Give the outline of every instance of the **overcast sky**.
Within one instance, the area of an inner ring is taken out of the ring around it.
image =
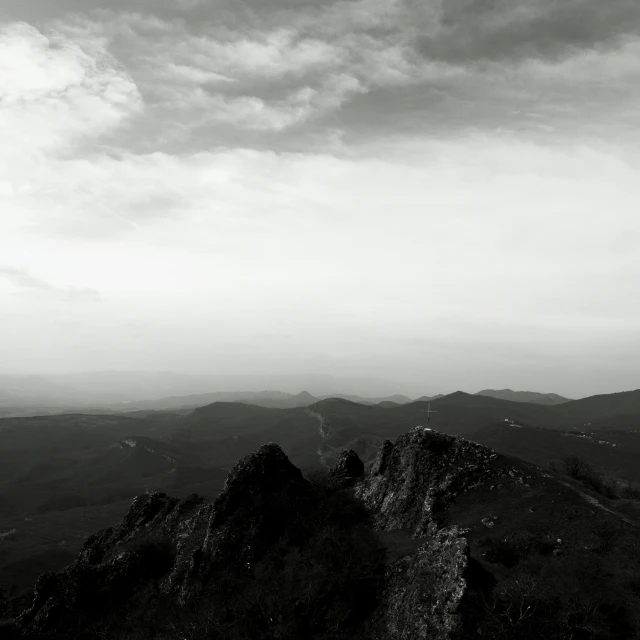
[[[432,393],[493,387],[553,391],[575,397],[640,387],[640,4],[635,0],[180,0],[3,0],[0,17],[0,369],[7,374],[112,369],[245,374],[309,372],[397,379],[397,392]]]

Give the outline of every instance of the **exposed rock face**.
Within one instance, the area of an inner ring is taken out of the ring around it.
[[[236,464],[228,477],[223,491],[212,504],[194,495],[180,501],[157,492],[136,498],[122,523],[90,537],[75,562],[61,572],[42,575],[37,584],[33,606],[17,620],[25,635],[51,630],[61,633],[82,621],[114,612],[124,615],[141,600],[165,597],[187,606],[205,594],[216,569],[244,573],[263,557],[288,522],[314,509],[312,487],[276,444],[268,444]],[[366,507],[382,540],[387,560],[377,606],[371,617],[372,639],[387,640],[445,640],[456,637],[460,626],[458,609],[466,587],[465,576],[469,553],[467,543],[457,527],[439,528],[434,518],[460,492],[492,478],[493,452],[475,443],[419,428],[399,438],[395,444],[384,442],[369,474],[365,476],[363,463],[354,451],[344,451],[329,475],[346,483]]]
[[[283,509],[308,495],[310,485],[277,445],[268,443],[251,455],[238,462],[229,474],[223,491],[212,504],[195,495],[182,500],[169,497],[162,493],[152,493],[135,498],[127,515],[119,526],[106,529],[88,538],[76,561],[60,572],[43,574],[37,582],[33,606],[22,615],[19,622],[23,630],[34,633],[54,629],[59,632],[72,625],[81,617],[99,615],[122,609],[142,595],[170,595],[183,604],[199,596],[206,589],[207,575],[212,567],[223,565],[232,570],[239,570],[251,564],[267,547],[282,525]]]
[[[377,527],[383,530],[408,529],[414,537],[420,537],[433,530],[434,515],[445,508],[460,492],[477,486],[493,476],[492,461],[498,456],[488,448],[461,438],[449,436],[435,431],[417,428],[398,438],[395,444],[385,441],[368,475],[356,488],[356,495],[362,499],[373,515]]]
[[[168,497],[161,493],[151,493],[136,498],[122,523],[114,528],[108,528],[88,538],[76,561],[60,572],[42,574],[36,585],[33,606],[21,616],[20,625],[29,632],[60,630],[72,625],[79,614],[91,616],[114,610],[142,591],[158,581],[165,589],[187,579],[197,549],[202,548],[207,532],[207,524],[214,507],[195,495],[183,500]],[[96,598],[97,590],[102,594]]]
[[[385,584],[376,613],[376,621],[383,632],[381,637],[391,640],[399,640],[409,638],[417,640],[444,640],[455,637],[461,626],[457,612],[466,587],[464,576],[468,559],[468,549],[466,541],[455,528],[434,532],[415,552],[396,561],[387,568]]]
[[[388,567],[384,592],[377,614],[389,640],[408,638],[438,640],[454,637],[459,632],[460,622],[457,612],[466,587],[465,576],[469,552],[467,542],[456,527],[438,529],[433,517],[454,499],[459,492],[482,483],[493,475],[492,462],[497,456],[489,449],[466,440],[449,436],[430,430],[417,428],[397,439],[395,445],[385,440],[369,474],[355,487],[355,493],[367,506],[378,529],[389,532],[406,532],[421,543],[415,552],[394,562]]]
[[[351,479],[361,478],[364,474],[364,464],[355,451],[350,449],[342,452],[337,462],[329,472],[336,478]]]

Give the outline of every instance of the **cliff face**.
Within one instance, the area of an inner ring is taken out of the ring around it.
[[[366,505],[378,530],[388,532],[404,532],[421,544],[412,553],[388,565],[379,614],[380,625],[386,629],[388,639],[403,638],[449,638],[460,632],[459,607],[465,593],[469,551],[467,542],[457,527],[439,527],[433,518],[461,493],[475,488],[495,475],[492,463],[498,456],[491,450],[461,438],[455,438],[425,429],[418,428],[398,439],[395,444],[385,441],[369,473],[355,488],[355,493]]]
[[[397,439],[395,446],[389,441],[385,441],[367,476],[356,489],[356,494],[365,504],[372,514],[376,527],[382,530],[408,529],[413,537],[420,537],[433,529],[434,517],[462,492],[475,488],[494,475],[493,462],[498,456],[495,452],[464,439],[449,436],[422,428],[417,428]]]
[[[344,451],[327,477],[306,479],[276,444],[267,444],[235,465],[219,497],[211,504],[195,495],[181,501],[156,492],[135,498],[124,521],[89,538],[75,562],[62,571],[43,575],[38,581],[32,606],[15,621],[17,638],[164,638],[284,639],[451,640],[477,636],[498,638],[581,637],[579,629],[612,629],[630,621],[602,617],[596,605],[582,595],[580,580],[589,580],[595,599],[610,591],[613,603],[628,595],[614,592],[613,571],[635,571],[631,553],[637,530],[621,530],[619,543],[613,537],[609,513],[535,468],[509,460],[478,444],[418,427],[393,443],[385,441],[368,473],[354,451]],[[607,535],[609,574],[596,568],[604,552],[589,528]],[[142,636],[117,623],[128,617],[137,628],[153,629]],[[594,565],[593,575],[574,579],[584,567]],[[630,637],[594,633],[590,637]],[[581,557],[591,552],[588,566]]]

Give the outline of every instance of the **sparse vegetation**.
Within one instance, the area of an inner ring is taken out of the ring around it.
[[[601,473],[578,456],[574,455],[570,455],[563,458],[562,470],[565,474],[604,496],[610,499],[615,499],[622,498],[636,500],[640,500],[640,490],[632,487],[630,482],[622,483]],[[551,465],[552,470],[559,471],[558,466]]]
[[[606,565],[606,560],[599,556],[590,556],[588,563],[583,556],[571,554],[551,558],[542,548],[534,544],[528,545],[530,553],[524,553],[514,540],[506,541],[486,538],[482,548],[492,551],[485,556],[489,562],[509,568],[509,572],[494,586],[473,589],[467,601],[475,620],[475,630],[480,629],[482,638],[506,640],[533,640],[537,638],[587,640],[606,640],[631,638],[638,619],[638,600],[632,588],[625,586],[619,576]]]

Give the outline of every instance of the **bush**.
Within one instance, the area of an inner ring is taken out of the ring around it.
[[[608,498],[614,499],[618,497],[618,487],[616,482],[600,473],[579,457],[571,454],[563,459],[563,465],[565,473],[569,476]]]
[[[640,501],[640,489],[631,486],[630,481],[626,485],[622,485],[619,490],[620,497],[623,498],[633,500]]]
[[[606,573],[603,560],[593,559],[587,564],[579,556],[559,558],[552,561],[534,556],[522,560],[497,587],[489,592],[476,592],[468,602],[476,614],[473,632],[481,637],[512,640],[557,639],[591,640],[620,639],[632,637],[635,621],[629,598],[617,581]]]

